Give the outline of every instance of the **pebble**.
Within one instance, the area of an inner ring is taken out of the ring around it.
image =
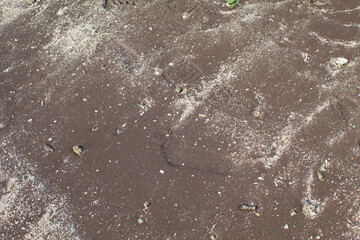
[[[287,224],[285,224],[284,227],[284,229],[289,229],[289,225]]]

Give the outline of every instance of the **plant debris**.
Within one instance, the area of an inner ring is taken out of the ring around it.
[[[239,4],[240,0],[226,0],[227,3],[224,3],[224,5],[230,8],[234,8]]]

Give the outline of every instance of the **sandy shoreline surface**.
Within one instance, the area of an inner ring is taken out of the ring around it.
[[[356,0],[265,0],[241,1],[234,9],[227,8],[222,0],[152,0],[119,1],[115,0],[18,0],[0,1],[0,239],[278,239],[360,239],[360,187],[360,3]]]

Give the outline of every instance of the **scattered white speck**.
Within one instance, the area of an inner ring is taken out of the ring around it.
[[[163,174],[166,172],[164,170],[160,170],[160,173]]]
[[[172,63],[169,63],[169,66],[174,66],[174,63],[170,62]]]
[[[51,136],[49,139],[48,137],[48,141],[52,141],[52,140]]]
[[[284,229],[289,229],[289,225],[287,224],[285,224],[284,227]]]
[[[28,122],[32,122],[32,119],[28,119]]]

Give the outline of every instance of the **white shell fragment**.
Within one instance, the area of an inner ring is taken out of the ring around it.
[[[349,60],[345,58],[341,57],[337,57],[339,58],[331,58],[330,61],[331,66],[336,69],[339,69],[346,66],[349,62]]]

